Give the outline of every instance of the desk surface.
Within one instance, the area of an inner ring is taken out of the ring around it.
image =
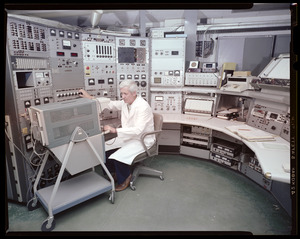
[[[286,183],[290,183],[290,173],[285,171],[284,168],[289,168],[290,162],[290,143],[279,136],[275,136],[275,141],[259,142],[251,142],[243,139],[234,133],[225,128],[225,127],[233,125],[239,125],[246,124],[243,122],[231,121],[212,117],[192,115],[178,114],[162,114],[164,123],[175,123],[193,125],[205,127],[222,132],[230,136],[240,140],[252,150],[255,154],[259,162],[263,172],[264,173],[270,172],[272,176],[272,180],[278,181]]]

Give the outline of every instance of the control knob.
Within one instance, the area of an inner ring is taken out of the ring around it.
[[[276,127],[274,125],[270,128],[273,130],[276,130]]]

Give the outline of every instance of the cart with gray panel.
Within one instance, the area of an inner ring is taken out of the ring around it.
[[[105,165],[104,132],[100,131],[97,107],[95,108],[96,103],[86,99],[80,99],[67,105],[70,109],[66,109],[66,104],[61,108],[61,103],[55,103],[48,106],[35,106],[30,109],[30,114],[34,138],[40,140],[46,148],[46,150],[33,187],[33,197],[27,204],[28,209],[32,210],[36,208],[39,201],[48,212],[49,216],[42,224],[41,231],[52,231],[55,227],[54,215],[99,195],[110,191],[109,201],[114,204],[115,196],[115,187],[113,178]],[[37,188],[47,161],[50,154],[54,155],[56,160],[60,162],[61,166],[54,185],[49,186],[38,190]],[[109,179],[102,176],[95,171],[96,165],[101,165]],[[60,110],[62,114],[67,114],[64,112],[70,111],[72,116],[64,117],[56,112],[53,114],[45,114],[54,110]],[[66,169],[73,177],[64,181],[61,180]],[[59,128],[60,132],[57,134],[62,137],[55,136],[55,132],[54,128]],[[50,119],[55,123],[55,127],[51,126]],[[71,135],[64,132],[73,131]],[[90,105],[94,109],[89,112]],[[58,118],[65,118],[61,121],[56,119]],[[91,131],[91,125],[96,125]],[[84,127],[89,130],[84,130],[80,125]],[[52,119],[55,114],[56,120]]]

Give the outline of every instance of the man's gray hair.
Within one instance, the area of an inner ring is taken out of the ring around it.
[[[133,93],[133,92],[137,92],[138,87],[137,86],[136,82],[133,80],[123,80],[120,84],[119,86],[120,88],[121,89],[125,87],[128,87],[129,91]]]

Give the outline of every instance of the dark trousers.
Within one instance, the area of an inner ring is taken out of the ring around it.
[[[128,165],[118,161],[114,159],[109,159],[109,156],[118,150],[119,149],[114,149],[106,152],[106,166],[110,172],[111,173],[115,173],[117,177],[117,182],[118,184],[122,184],[129,176],[131,173],[131,165]]]

